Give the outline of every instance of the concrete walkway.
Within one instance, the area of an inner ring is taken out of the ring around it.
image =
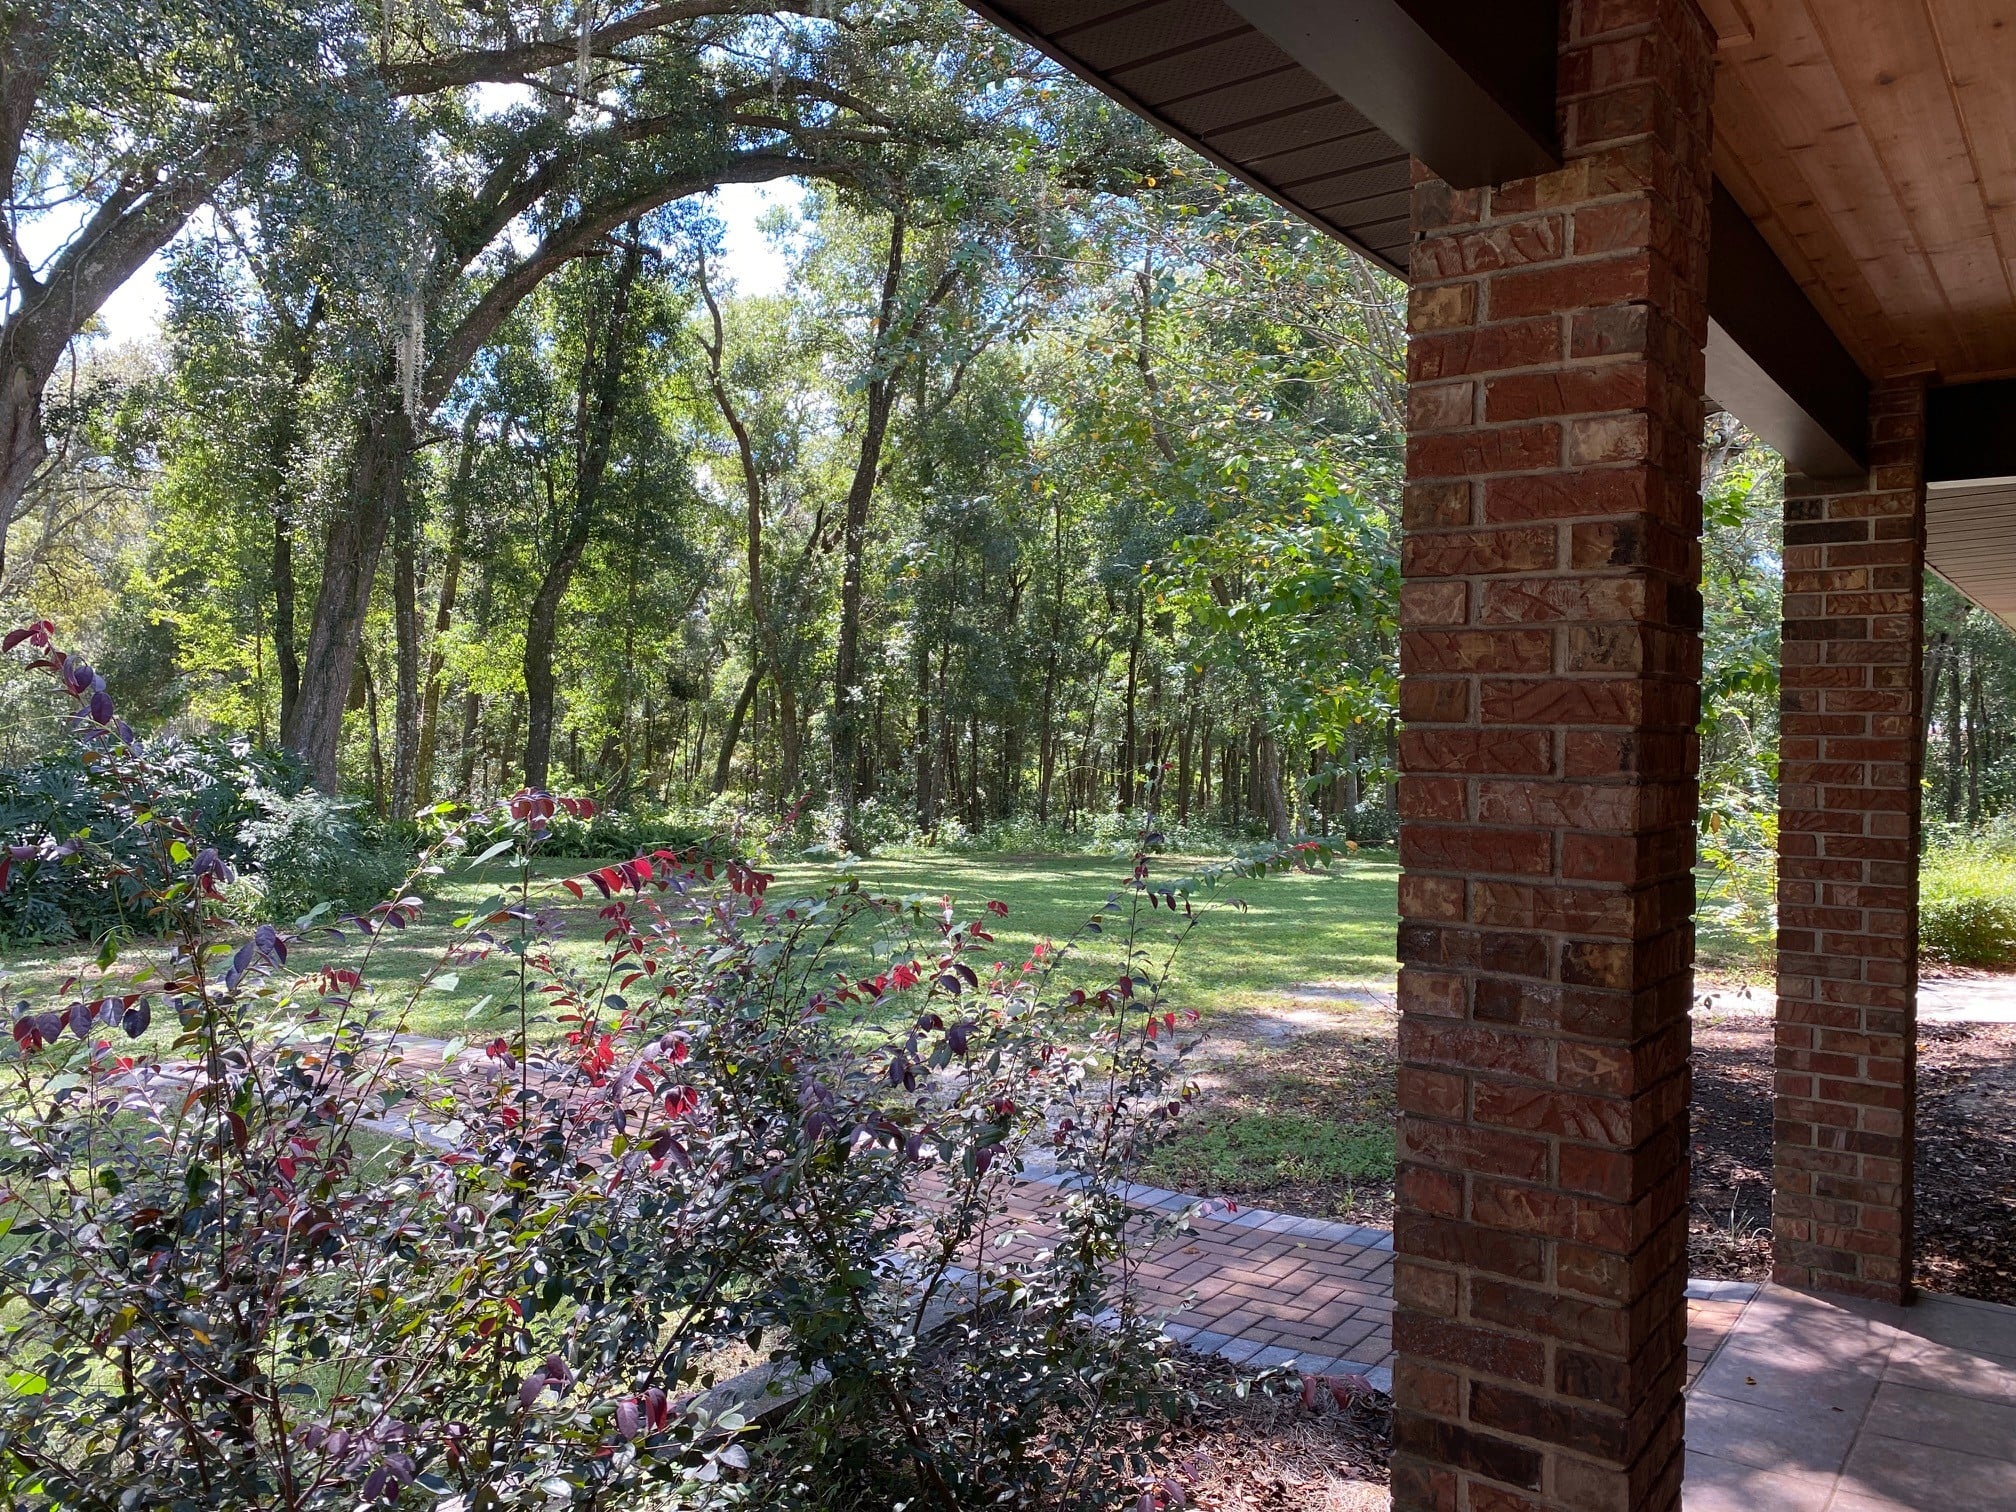
[[[1902,1309],[1771,1288],[1748,1303],[1691,1389],[1687,1415],[1686,1512],[1994,1512],[2016,1507],[2016,1308],[1933,1295]]]
[[[1921,977],[1918,992],[1918,1019],[1922,1023],[1986,1022],[1997,1023],[2016,1023],[2016,975],[1983,975]]]
[[[1922,1024],[1974,1023],[2016,1023],[2016,974],[1957,973],[1922,976],[1918,988],[1918,1021]],[[1695,1013],[1771,1015],[1776,1010],[1776,995],[1768,985],[1745,988],[1713,988],[1696,996]]]

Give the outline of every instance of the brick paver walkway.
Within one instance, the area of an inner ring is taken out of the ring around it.
[[[1312,1374],[1358,1374],[1391,1391],[1393,1238],[1388,1231],[1255,1209],[1231,1209],[1212,1203],[1191,1217],[1189,1226],[1152,1251],[1137,1269],[1138,1290],[1145,1309],[1167,1319],[1166,1331],[1179,1342],[1257,1369],[1290,1365]],[[1694,1281],[1689,1286],[1688,1380],[1690,1384],[1724,1341],[1757,1287],[1738,1282]],[[1197,1199],[1160,1188],[1136,1185],[1126,1195],[1139,1207],[1173,1213],[1193,1208]],[[1014,1203],[1023,1217],[1033,1219],[1039,1202],[1033,1194]],[[1054,1185],[1059,1178],[1037,1173],[1029,1185]]]

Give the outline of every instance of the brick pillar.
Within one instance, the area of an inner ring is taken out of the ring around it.
[[[1786,487],[1780,793],[1778,984],[1774,1126],[1774,1278],[1782,1284],[1904,1302],[1911,1293],[1918,851],[1920,810],[1924,512],[1922,381],[1881,383],[1873,396],[1870,476],[1847,483],[1788,478]]]
[[[1416,184],[1410,313],[1410,427],[1402,599],[1401,1160],[1396,1241],[1396,1512],[1676,1512],[1681,1474],[1693,830],[1699,669],[1699,538],[1711,38],[1691,0],[1571,0],[1563,6],[1562,171],[1485,191],[1459,192],[1426,177]]]

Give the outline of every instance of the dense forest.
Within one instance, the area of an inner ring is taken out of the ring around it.
[[[159,343],[111,345],[80,320],[48,377],[48,454],[9,505],[7,602],[57,617],[88,646],[125,706],[168,729],[233,731],[290,751],[322,789],[362,794],[384,816],[525,785],[591,793],[606,804],[800,811],[840,846],[1142,807],[1234,826],[1380,825],[1390,764],[1402,297],[1391,281],[1173,149],[953,7],[829,7],[818,17],[733,3],[597,16],[387,13],[384,34],[293,39],[342,60],[327,78],[236,77],[221,33],[204,82],[243,93],[242,113],[301,112],[318,139],[261,144],[162,245],[168,309]],[[98,195],[141,154],[83,113],[115,109],[161,153],[203,124],[183,118],[176,56],[140,58],[138,101],[93,99],[92,48],[118,49],[117,20],[77,12],[47,75],[73,106],[15,175],[16,217],[51,219]],[[718,185],[790,178],[805,188],[769,227],[791,272],[783,293],[743,293],[709,198]],[[327,17],[190,10],[184,22],[249,26],[269,54]]]
[[[10,12],[7,36],[8,250],[4,601],[10,622],[46,614],[89,656],[137,723],[190,738],[236,739],[394,828],[425,808],[533,787],[589,796],[610,811],[797,835],[802,845],[861,852],[898,841],[1045,843],[1152,811],[1165,826],[1391,836],[1405,290],[949,3],[348,6],[185,1]],[[1777,487],[1776,462],[1723,416],[1706,437],[1709,632],[1703,778],[1711,844],[1759,843],[1774,800]],[[2006,630],[1937,585],[1928,653],[1929,815],[1973,825],[2006,806],[2016,662]],[[730,251],[720,188],[786,184],[762,228],[788,276],[756,288]],[[167,300],[158,339],[114,341],[93,313],[121,282],[158,276]],[[0,757],[21,770],[52,747],[13,684]]]

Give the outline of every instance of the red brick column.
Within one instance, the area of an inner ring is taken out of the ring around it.
[[[1711,37],[1692,0],[1572,0],[1564,6],[1561,172],[1479,193],[1417,183],[1410,325],[1410,431],[1402,612],[1401,1163],[1397,1248],[1395,1508],[1403,1512],[1673,1512],[1680,1504],[1693,830],[1699,666],[1699,533]]]
[[[1904,1302],[1911,1294],[1913,1242],[1912,1195],[1924,545],[1923,384],[1904,379],[1879,385],[1873,401],[1870,477],[1843,484],[1787,478],[1785,521],[1774,1201],[1774,1278],[1783,1284]]]

